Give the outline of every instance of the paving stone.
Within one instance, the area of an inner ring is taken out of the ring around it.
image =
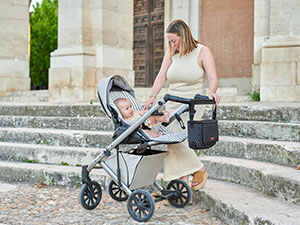
[[[210,215],[208,208],[197,205],[189,205],[184,208],[175,208],[171,206],[165,206],[160,202],[155,204],[155,212],[151,219],[146,223],[139,223],[132,219],[128,213],[127,209],[126,202],[118,202],[112,199],[106,191],[103,191],[102,199],[99,205],[93,210],[86,210],[80,205],[78,197],[79,193],[79,189],[70,187],[46,186],[42,188],[38,188],[34,185],[18,184],[14,184],[15,188],[13,191],[0,192],[0,224],[40,224],[44,225],[53,224],[82,224],[86,225],[103,224],[127,224],[164,224],[162,225],[171,224],[197,224],[220,225],[225,225],[227,224],[214,216]]]

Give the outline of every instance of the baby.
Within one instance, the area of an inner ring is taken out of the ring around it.
[[[131,103],[128,99],[124,98],[119,98],[114,101],[115,104],[118,108],[122,116],[122,118],[131,124],[138,120],[146,111],[137,111],[133,109]],[[164,115],[160,116],[151,116],[146,120],[145,124],[150,128],[154,125],[158,123],[165,122],[169,122],[169,112],[165,111],[162,111]],[[156,133],[150,130],[147,129],[143,130],[153,137],[158,137],[162,135],[161,133]]]

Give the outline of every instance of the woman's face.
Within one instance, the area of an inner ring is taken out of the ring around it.
[[[178,52],[180,48],[180,45],[181,37],[175,34],[171,33],[166,33],[166,36],[173,49],[176,49]]]

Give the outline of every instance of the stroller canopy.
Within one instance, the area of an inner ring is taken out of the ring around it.
[[[111,117],[112,119],[112,112],[110,102],[110,92],[113,91],[125,91],[129,94],[134,98],[135,97],[134,92],[134,90],[130,87],[128,83],[122,76],[118,75],[114,75],[100,80],[98,86],[98,97],[104,111],[110,119]]]

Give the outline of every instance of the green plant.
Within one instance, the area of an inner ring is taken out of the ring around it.
[[[54,178],[51,178],[49,185],[54,185]]]
[[[160,185],[164,188],[162,189],[166,189],[166,187],[165,182],[163,178],[161,178],[160,183]]]
[[[77,164],[74,166],[78,167],[82,167],[82,165],[81,164]]]
[[[58,0],[43,0],[41,4],[37,3],[37,4],[33,6],[34,10],[30,17],[30,75],[33,89],[44,89],[48,88],[48,70],[50,66],[50,53],[57,49],[58,23]]]
[[[93,104],[93,99],[91,99],[90,102],[90,104]]]
[[[46,177],[44,171],[42,171],[42,184],[46,184]]]
[[[66,162],[62,161],[61,164],[62,165],[68,166],[69,164]]]
[[[73,178],[75,187],[78,188],[79,186],[78,177],[73,171]]]
[[[35,160],[25,159],[24,161],[27,163],[35,163]]]
[[[254,91],[252,95],[252,100],[255,101],[260,101],[260,93],[258,91]]]

